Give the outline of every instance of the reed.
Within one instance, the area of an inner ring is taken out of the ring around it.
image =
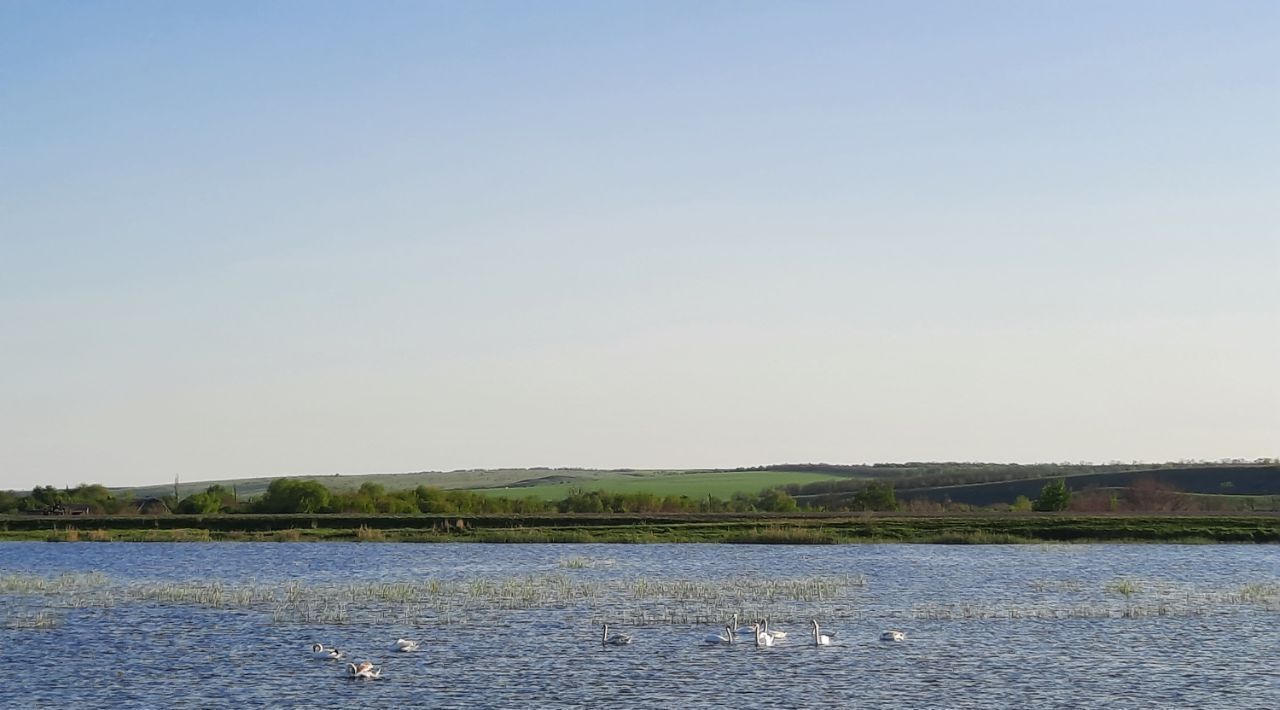
[[[302,531],[297,528],[289,528],[289,529],[278,531],[273,535],[273,539],[277,541],[290,542],[297,542],[301,540],[302,536]]]
[[[560,559],[558,562],[559,566],[568,569],[588,569],[606,565],[612,562],[605,560],[599,560],[584,556],[575,556],[568,558]]]
[[[356,539],[360,541],[384,541],[386,536],[383,530],[370,527],[362,523],[356,530]]]
[[[822,528],[772,525],[762,528],[755,528],[749,531],[729,534],[723,541],[727,543],[750,544],[835,544],[841,541],[833,531]]]
[[[1109,581],[1104,585],[1104,589],[1108,592],[1122,595],[1127,598],[1141,591],[1139,583],[1134,580],[1124,578]]]
[[[58,609],[131,604],[195,606],[260,614],[278,624],[396,624],[404,627],[502,623],[512,615],[551,609],[630,626],[721,626],[735,612],[744,624],[765,616],[784,627],[817,616],[833,619],[863,619],[859,596],[870,582],[860,574],[769,579],[751,575],[710,578],[678,578],[649,575],[603,578],[573,572],[609,561],[586,558],[575,564],[572,557],[559,561],[560,572],[518,575],[493,574],[456,578],[428,578],[313,584],[297,580],[280,583],[226,582],[199,579],[169,582],[115,582],[98,573],[47,576],[9,573],[0,577],[0,608]],[[886,612],[892,617],[948,621],[987,620],[1135,619],[1149,617],[1188,617],[1280,611],[1280,582],[1269,579],[1223,588],[1121,578],[1100,586],[1073,581],[1031,580],[1022,595],[1012,589],[1008,599],[955,600]]]
[[[4,626],[10,629],[53,629],[58,627],[61,621],[58,617],[46,611],[40,611],[32,614],[19,613],[12,615],[6,619]]]

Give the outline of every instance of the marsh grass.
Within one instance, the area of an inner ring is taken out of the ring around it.
[[[383,530],[369,527],[363,523],[356,529],[356,539],[360,541],[384,541],[386,536]]]
[[[603,515],[598,517],[570,515],[482,516],[448,519],[424,515],[313,516],[244,514],[198,518],[205,531],[165,532],[197,521],[182,515],[157,519],[154,525],[140,526],[134,516],[92,516],[75,522],[104,530],[116,541],[222,540],[307,541],[318,540],[370,540],[432,542],[465,542],[568,543],[729,542],[764,544],[818,544],[882,542],[952,544],[988,544],[1108,542],[1201,544],[1211,542],[1256,543],[1280,542],[1280,520],[1272,516],[1116,516],[1112,515],[1038,516],[976,515],[904,516],[871,514],[841,516],[815,515],[780,517],[763,514],[676,514],[646,518]],[[27,516],[3,516],[0,540],[77,541],[83,533],[62,528],[62,522]],[[361,531],[361,527],[379,530],[383,536]]]
[[[47,611],[41,611],[33,613],[19,613],[9,616],[6,620],[4,626],[9,629],[24,629],[37,630],[57,628],[61,623],[60,618]]]
[[[1125,578],[1121,578],[1107,582],[1103,587],[1108,593],[1119,594],[1127,598],[1139,593],[1142,589],[1140,584],[1134,580]]]
[[[959,531],[937,534],[924,538],[919,541],[931,544],[945,544],[949,545],[966,544],[1024,544],[1037,542],[1033,539],[1018,535],[1006,533],[995,533],[980,531]]]
[[[487,575],[464,578],[431,578],[316,584],[201,581],[115,583],[98,573],[45,576],[14,574],[0,576],[0,602],[15,596],[18,608],[34,603],[57,622],[50,609],[137,604],[192,606],[224,610],[244,610],[262,614],[277,624],[338,625],[394,622],[405,627],[501,623],[509,615],[550,609],[575,610],[591,618],[633,626],[721,625],[737,612],[742,624],[766,616],[780,625],[805,621],[811,615],[845,619],[862,618],[861,593],[870,584],[862,574],[772,579],[751,575],[703,579],[672,578],[652,575],[598,579],[573,573],[608,560],[569,557],[558,562],[564,572],[522,575]],[[1205,589],[1165,582],[1122,578],[1099,585],[1074,581],[1030,580],[1023,594],[1004,601],[947,601],[890,612],[892,617],[934,620],[975,620],[1124,619],[1221,615],[1243,610],[1280,611],[1280,581],[1263,580],[1226,589]],[[36,618],[28,612],[17,620]]]
[[[730,534],[723,541],[727,543],[750,544],[836,544],[842,540],[835,532],[824,528],[812,527],[771,525],[766,527]]]
[[[60,531],[55,527],[46,534],[45,540],[49,542],[78,542],[80,539],[80,534],[77,528],[73,526],[68,526]]]
[[[770,615],[781,620],[787,616],[778,606],[800,602],[822,604],[837,600],[850,590],[866,586],[862,576],[776,580],[737,578],[717,580],[682,580],[638,578],[601,581],[576,579],[566,573],[505,577],[480,577],[458,580],[431,579],[407,581],[309,585],[294,581],[279,585],[239,584],[197,581],[108,585],[100,575],[51,578],[12,575],[0,578],[0,593],[42,595],[63,606],[133,603],[196,606],[217,609],[257,609],[269,613],[274,623],[330,624],[371,623],[393,619],[404,625],[468,623],[477,619],[493,619],[495,614],[552,608],[609,609],[608,616],[636,624],[722,623],[734,610],[749,618]]]

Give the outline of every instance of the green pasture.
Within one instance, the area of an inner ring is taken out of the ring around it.
[[[736,493],[756,494],[765,489],[790,484],[804,484],[833,480],[848,480],[848,476],[814,473],[767,471],[741,472],[647,472],[643,475],[584,478],[566,482],[549,482],[536,485],[470,489],[484,495],[518,498],[532,497],[543,500],[561,500],[576,490],[589,491],[596,490],[609,493],[650,493],[664,497],[670,495],[702,498],[709,495],[726,500]]]
[[[322,475],[294,475],[287,478],[317,481],[333,492],[355,490],[365,483],[374,483],[389,491],[412,489],[421,485],[445,489],[470,489],[506,486],[527,481],[532,483],[544,479],[570,479],[590,482],[600,479],[604,480],[679,475],[681,471],[569,469],[530,468],[526,469],[481,469],[440,472]],[[234,488],[241,498],[252,498],[262,495],[273,480],[280,477],[261,477],[257,478],[190,481],[181,481],[179,485],[179,498],[203,491],[212,484],[219,484],[229,489]],[[136,498],[157,497],[172,494],[174,490],[173,483],[148,486],[112,489],[118,493],[127,492]]]

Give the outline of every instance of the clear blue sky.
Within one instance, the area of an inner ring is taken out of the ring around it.
[[[0,488],[93,481],[121,484],[265,475],[527,466],[682,467],[907,460],[1088,461],[1278,456],[1280,442],[1280,2],[371,2],[0,2]]]

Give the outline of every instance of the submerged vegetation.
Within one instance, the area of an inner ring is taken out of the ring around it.
[[[769,617],[780,623],[803,621],[818,612],[826,618],[859,619],[864,613],[861,595],[875,582],[857,574],[770,579],[753,576],[698,578],[636,576],[603,578],[585,571],[610,562],[585,557],[562,572],[308,584],[296,581],[268,584],[254,582],[152,581],[118,582],[99,574],[47,576],[15,574],[0,577],[0,605],[8,628],[42,629],[56,627],[65,611],[135,604],[260,612],[277,624],[333,625],[393,622],[406,626],[444,626],[489,623],[513,612],[571,608],[631,626],[670,626],[719,624],[735,613],[745,620]],[[1222,588],[1207,588],[1165,581],[1123,579],[1088,583],[1084,581],[1032,580],[1005,600],[953,600],[905,607],[887,612],[894,618],[943,620],[1180,617],[1220,614],[1247,609],[1280,613],[1280,583],[1270,579]]]

